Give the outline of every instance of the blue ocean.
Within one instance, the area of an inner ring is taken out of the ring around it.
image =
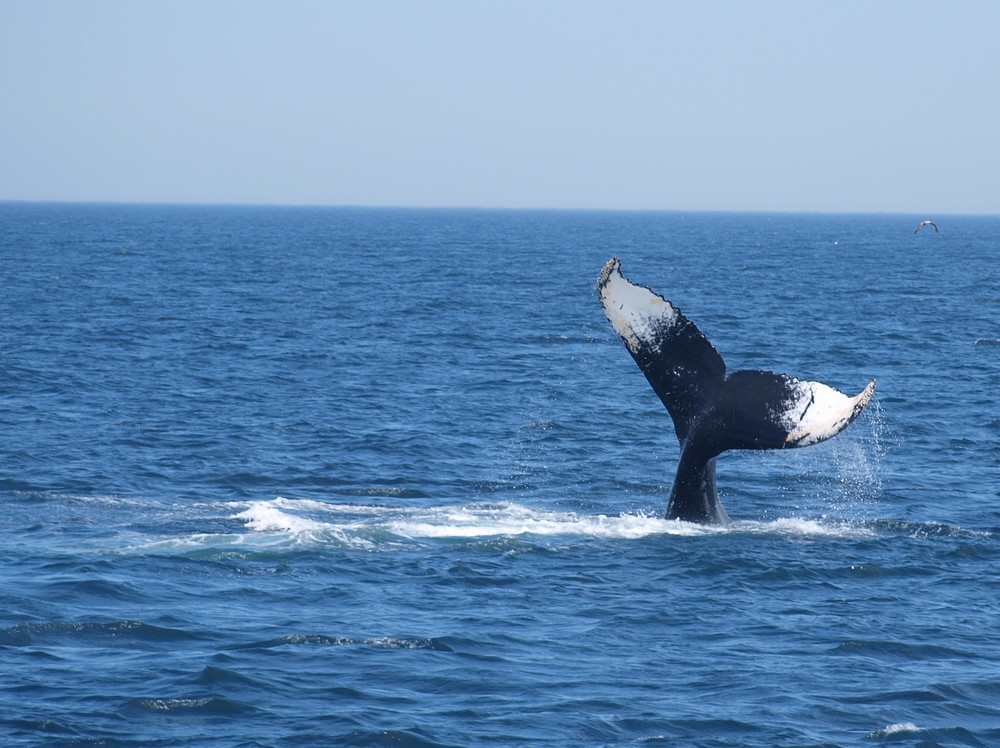
[[[1000,746],[1000,217],[391,209],[2,203],[0,218],[0,746],[224,747],[401,746],[675,746],[679,747]],[[846,432],[804,449],[725,453],[718,458],[719,496],[734,523],[723,528],[662,519],[679,455],[671,419],[601,312],[594,284],[612,255],[630,279],[663,294],[697,324],[732,369],[765,369],[826,383],[853,397],[877,377],[876,398]]]

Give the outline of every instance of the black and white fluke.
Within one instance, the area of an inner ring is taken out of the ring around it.
[[[622,275],[618,258],[612,258],[603,268],[598,281],[598,290],[604,313],[672,417],[680,448],[679,462],[666,513],[667,518],[710,524],[728,523],[728,517],[718,498],[715,482],[715,458],[725,450],[794,448],[811,445],[831,438],[848,426],[871,400],[876,383],[873,379],[860,394],[852,398],[822,383],[798,379],[766,371],[746,370],[727,374],[724,360],[699,329],[668,301],[648,288],[633,284]]]

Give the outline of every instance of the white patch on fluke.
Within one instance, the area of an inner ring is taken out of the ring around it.
[[[613,257],[604,267],[598,281],[601,302],[605,314],[613,328],[632,353],[637,353],[643,345],[657,347],[661,335],[676,323],[678,311],[672,304],[646,287],[636,285],[627,280],[620,272],[620,261]]]
[[[786,441],[790,446],[807,446],[821,442],[834,436],[848,426],[871,399],[876,383],[873,379],[862,393],[854,397],[847,396],[833,388],[819,382],[811,381],[792,380],[793,398],[787,403],[785,411],[780,415],[780,423],[788,433]]]

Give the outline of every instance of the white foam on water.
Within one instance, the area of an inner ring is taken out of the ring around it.
[[[922,732],[923,729],[910,722],[898,723],[891,724],[872,733],[867,737],[870,739],[878,739],[910,732]]]
[[[273,531],[297,533],[322,530],[327,526],[323,523],[282,511],[281,505],[277,505],[273,502],[254,502],[248,509],[235,515],[236,518],[244,520],[248,528],[257,532],[266,532]]]
[[[391,532],[408,538],[475,538],[491,536],[570,536],[632,539],[657,534],[687,535],[704,533],[705,527],[639,515],[621,515],[614,517],[603,515],[590,516],[530,509],[519,505],[509,504],[494,508],[469,505],[453,508],[445,507],[391,520],[386,525]]]
[[[872,530],[848,523],[820,521],[801,518],[782,518],[767,522],[741,521],[733,523],[730,527],[730,531],[740,531],[752,533],[807,537],[811,536],[820,537],[870,537],[875,534]]]
[[[278,497],[268,500],[203,503],[195,507],[205,522],[227,525],[218,532],[196,532],[169,538],[136,537],[116,552],[181,554],[220,553],[251,554],[321,548],[340,548],[369,551],[394,551],[436,541],[475,542],[491,539],[520,539],[545,546],[599,539],[629,541],[652,537],[715,537],[728,534],[799,538],[857,538],[874,536],[878,531],[865,526],[825,519],[783,518],[767,521],[741,520],[726,526],[696,524],[638,512],[609,515],[535,508],[512,502],[484,502],[418,507],[340,503]]]
[[[410,507],[332,504],[314,501],[279,498],[254,503],[233,517],[244,521],[251,533],[277,533],[312,536],[319,540],[334,534],[338,540],[385,534],[404,539],[477,539],[489,537],[570,537],[631,540],[657,535],[694,536],[742,533],[799,536],[867,536],[871,531],[856,526],[795,518],[785,518],[767,522],[742,521],[726,526],[705,525],[666,519],[641,513],[623,513],[616,516],[592,515],[533,508],[515,503],[475,503],[429,507]]]
[[[301,512],[326,512],[338,506],[310,500],[291,501],[284,499],[242,502],[209,502],[195,505],[200,512],[207,510],[211,513],[205,520],[219,521],[220,510],[224,515],[224,519],[236,519],[242,521],[247,532],[192,533],[178,537],[132,544],[125,550],[144,553],[195,553],[207,550],[222,552],[249,553],[285,550],[313,546],[345,546],[365,549],[374,547],[370,540],[344,531],[351,526],[347,523],[327,522],[302,516]]]
[[[94,495],[45,491],[11,491],[12,495],[55,501],[66,501],[74,503],[113,506],[138,507],[148,509],[149,505],[147,501],[120,494],[102,494]]]
[[[132,544],[125,547],[125,552],[138,553],[166,554],[181,553],[212,547],[223,547],[233,548],[245,545],[247,536],[241,534],[194,533],[190,535],[174,538]]]

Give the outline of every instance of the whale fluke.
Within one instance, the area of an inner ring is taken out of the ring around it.
[[[860,394],[852,398],[820,382],[807,381],[767,371],[743,370],[727,375],[724,360],[700,330],[671,303],[644,286],[633,284],[622,275],[618,258],[612,258],[604,267],[598,280],[598,291],[604,313],[671,416],[681,449],[678,467],[666,513],[667,518],[706,523],[727,523],[728,517],[718,500],[715,484],[715,458],[724,451],[736,449],[772,449],[802,447],[828,440],[848,426],[871,400],[876,383],[873,379]]]
[[[928,226],[933,227],[936,233],[939,233],[939,229],[935,223],[929,220],[926,220],[919,223],[918,224],[914,231],[915,234],[920,231],[923,227]]]

